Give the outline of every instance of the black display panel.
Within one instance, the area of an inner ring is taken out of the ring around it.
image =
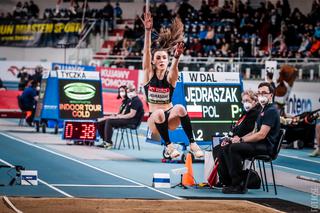
[[[196,141],[211,141],[213,135],[217,134],[221,135],[221,134],[229,132],[232,124],[234,122],[238,119],[242,111],[241,96],[241,85],[223,84],[219,85],[191,84],[184,84],[184,91],[186,104],[186,108],[190,117]]]
[[[85,80],[81,81],[77,80],[71,80],[59,79],[59,110],[61,119],[90,119],[90,120],[102,117],[103,112],[102,106],[101,85],[100,81],[93,81]]]

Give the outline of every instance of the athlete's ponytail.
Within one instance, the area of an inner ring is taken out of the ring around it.
[[[172,50],[175,46],[178,43],[183,42],[184,36],[184,26],[179,17],[176,17],[172,22],[171,27],[169,28],[161,28],[160,32],[156,41],[156,44],[155,51],[163,50],[168,52]]]

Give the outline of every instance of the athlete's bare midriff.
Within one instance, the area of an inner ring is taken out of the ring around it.
[[[155,104],[149,103],[149,112],[153,112],[159,109],[161,109],[165,111],[168,110],[173,107],[173,104],[172,103],[166,104]]]

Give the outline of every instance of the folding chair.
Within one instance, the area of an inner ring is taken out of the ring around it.
[[[129,133],[130,135],[131,141],[133,149],[135,150],[133,132],[136,136],[136,138],[138,149],[139,150],[140,150],[140,146],[138,136],[138,132],[137,130],[140,126],[141,125],[144,114],[144,112],[142,112],[140,116],[137,124],[129,124],[123,127],[117,128],[117,133],[114,147],[116,148],[117,144],[118,137],[119,131],[121,135],[118,147],[118,149],[120,149],[122,142],[124,147],[125,147],[124,138],[124,134],[126,134],[128,146],[129,150],[130,148],[130,144]]]
[[[268,186],[266,173],[265,166],[265,162],[269,162],[270,163],[273,181],[274,188],[275,192],[275,195],[277,195],[277,190],[275,180],[273,165],[272,161],[276,160],[281,148],[281,145],[283,141],[285,133],[285,129],[280,129],[280,131],[278,137],[277,142],[274,146],[274,149],[272,154],[268,155],[257,155],[248,160],[252,161],[251,162],[249,172],[246,180],[245,187],[246,189],[247,187],[247,186],[249,178],[251,171],[251,169],[253,165],[255,160],[258,160],[258,163],[260,171],[261,181],[262,179],[263,191],[264,189],[264,184],[263,177],[261,173],[260,161],[262,161],[264,177],[265,178],[266,190],[268,193],[269,191]]]

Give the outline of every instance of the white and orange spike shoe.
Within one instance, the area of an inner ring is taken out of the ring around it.
[[[196,158],[200,158],[204,156],[204,153],[201,149],[197,144],[196,142],[192,142],[194,143],[190,143],[190,150]]]
[[[173,159],[174,158],[176,158],[180,156],[180,152],[176,149],[172,143],[171,143],[167,145],[165,149],[165,154],[169,156]]]

